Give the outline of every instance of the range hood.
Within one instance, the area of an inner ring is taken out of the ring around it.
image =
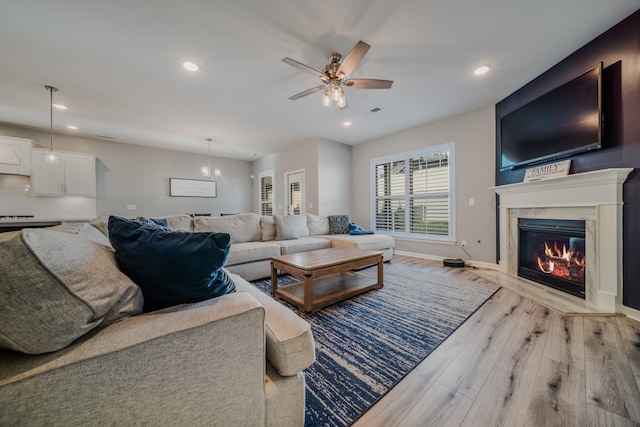
[[[33,144],[32,140],[28,139],[4,136],[0,136],[0,174],[13,174],[30,176],[31,172],[31,149]]]

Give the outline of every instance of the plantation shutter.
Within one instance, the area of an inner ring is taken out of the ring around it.
[[[405,161],[382,163],[376,166],[376,209],[375,228],[379,230],[385,230],[397,232],[405,231],[405,195],[406,191],[405,178]]]
[[[301,212],[301,189],[300,182],[292,182],[289,187],[289,198],[291,206],[291,210],[290,214],[295,215],[299,215]]]
[[[273,175],[265,175],[260,178],[260,211],[261,215],[272,216],[273,214]]]
[[[447,235],[449,227],[449,178],[448,153],[438,153],[410,159],[411,164],[409,177],[410,181],[410,215],[411,233]]]
[[[450,236],[451,213],[450,162],[450,151],[443,151],[441,146],[439,150],[426,150],[416,153],[405,153],[380,162],[373,161],[374,209],[373,222],[376,230],[381,231],[433,238],[435,236]]]

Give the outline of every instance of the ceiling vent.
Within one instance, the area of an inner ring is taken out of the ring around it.
[[[96,135],[97,138],[110,140],[114,140],[115,138],[110,136],[100,135]]]
[[[381,107],[374,107],[364,112],[363,115],[367,116],[370,115],[383,111],[383,108]]]

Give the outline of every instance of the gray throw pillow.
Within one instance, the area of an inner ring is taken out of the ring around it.
[[[139,288],[118,269],[111,248],[88,240],[78,235],[44,229],[25,229],[20,231],[0,234],[0,347],[31,354],[51,352],[63,348],[95,327],[108,325],[124,317],[141,313],[143,306],[143,297]]]
[[[304,237],[308,237],[309,233],[306,221],[306,216],[302,215],[287,215],[289,216],[274,215],[274,220],[276,228],[276,240],[285,240],[296,239]]]
[[[329,234],[329,224],[327,216],[320,216],[307,213],[306,215],[307,219],[307,226],[309,230],[309,236],[325,235]]]

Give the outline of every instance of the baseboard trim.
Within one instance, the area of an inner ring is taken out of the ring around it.
[[[622,305],[624,306],[621,306],[621,312],[627,316],[628,317],[632,319],[640,322],[640,310],[637,310],[627,306]]]
[[[433,255],[394,250],[394,254],[401,256],[405,256],[417,258],[437,261],[441,261],[445,259],[451,257],[445,257]],[[482,262],[478,261],[470,260],[465,260],[466,263],[474,267],[495,270],[499,270],[498,264]]]

